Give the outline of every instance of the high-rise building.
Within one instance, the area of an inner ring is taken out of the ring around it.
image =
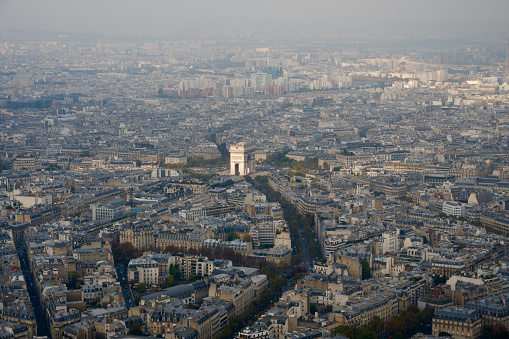
[[[252,87],[257,91],[261,90],[262,87],[271,85],[272,83],[272,77],[270,74],[264,73],[257,73],[251,75],[251,87]]]

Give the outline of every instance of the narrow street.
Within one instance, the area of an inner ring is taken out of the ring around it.
[[[126,275],[125,268],[123,265],[116,264],[115,266],[117,274],[118,280],[120,282],[122,289],[122,291],[126,306],[128,308],[135,306],[134,303],[134,297],[130,287],[129,282]]]
[[[20,264],[27,286],[28,293],[33,307],[37,323],[37,336],[48,336],[49,339],[51,336],[49,325],[46,319],[44,309],[41,304],[36,288],[33,275],[31,271],[29,266],[27,253],[25,247],[24,249],[23,243],[19,242],[20,243],[16,243],[16,247],[20,261]]]

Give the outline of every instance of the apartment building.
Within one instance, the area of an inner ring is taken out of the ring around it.
[[[134,281],[135,284],[144,283],[149,286],[153,285],[158,284],[159,274],[159,270],[157,261],[143,257],[139,257],[141,258],[134,259],[129,262],[128,269],[128,281]]]
[[[214,264],[212,261],[208,261],[207,258],[195,256],[170,256],[169,263],[174,265],[178,265],[183,279],[188,280],[191,275],[200,275],[205,277],[210,275],[214,269]]]
[[[243,280],[243,282],[236,286],[220,285],[219,286],[215,283],[211,283],[209,290],[209,296],[226,301],[233,304],[235,307],[235,316],[243,314],[251,303],[254,302],[255,290],[255,284],[249,279]]]
[[[149,224],[130,224],[125,227],[120,233],[120,243],[124,243],[128,242],[132,244],[136,249],[141,250],[146,250],[150,248],[155,246],[155,240],[154,231],[153,227]]]
[[[103,205],[99,204],[92,207],[93,221],[104,219],[116,219],[120,218],[126,214],[125,206],[122,204],[111,204]]]
[[[468,308],[477,310],[481,314],[482,322],[483,326],[492,325],[502,325],[506,327],[504,328],[509,328],[509,293],[504,293],[496,295],[487,297],[482,299],[469,302],[466,305]]]
[[[477,310],[454,306],[450,306],[439,309],[433,314],[432,331],[433,336],[439,336],[440,333],[444,332],[450,334],[453,339],[473,339],[481,337],[481,326],[482,328],[481,314]]]

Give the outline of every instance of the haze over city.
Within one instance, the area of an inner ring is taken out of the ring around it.
[[[506,37],[509,27],[507,16],[509,12],[509,3],[504,0],[477,1],[473,0],[423,1],[394,0],[388,1],[360,0],[335,1],[331,0],[315,1],[294,0],[290,1],[272,1],[264,0],[252,2],[225,0],[211,1],[168,1],[150,0],[142,2],[131,0],[90,1],[80,2],[60,0],[40,1],[33,0],[17,1],[2,0],[0,4],[0,29],[11,29],[49,30],[58,32],[131,33],[153,33],[190,32],[194,34],[218,33],[285,34],[312,34],[321,33],[351,35],[360,33],[381,37],[417,35],[447,34],[477,37],[482,36],[499,36]]]

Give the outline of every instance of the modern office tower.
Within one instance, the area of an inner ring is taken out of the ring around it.
[[[262,73],[251,74],[251,87],[252,87],[257,91],[261,90],[262,87],[271,85],[272,83],[272,77],[270,74]]]
[[[280,66],[267,66],[263,68],[263,72],[268,74],[271,75],[272,79],[276,79],[283,76],[283,68]]]

